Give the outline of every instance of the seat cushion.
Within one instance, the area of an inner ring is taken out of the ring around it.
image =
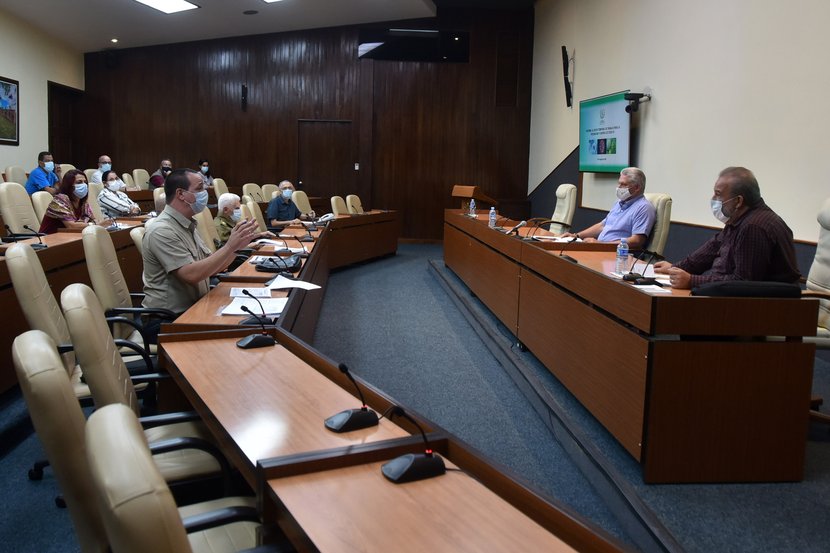
[[[202,531],[188,534],[188,539],[194,553],[230,553],[252,548],[256,546],[256,534],[259,524],[245,521],[233,523]]]
[[[170,482],[207,476],[218,473],[221,469],[218,461],[209,453],[194,449],[183,449],[167,453],[155,454],[153,458],[165,480]],[[184,422],[145,429],[145,434],[149,443],[180,437],[194,437],[212,441],[211,435],[201,422]]]

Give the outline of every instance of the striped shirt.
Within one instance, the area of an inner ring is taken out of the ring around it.
[[[101,208],[107,217],[121,217],[131,215],[133,208],[137,205],[124,192],[118,191],[113,191],[108,188],[102,189],[97,198]]]

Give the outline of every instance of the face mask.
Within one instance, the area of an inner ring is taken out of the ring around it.
[[[231,219],[235,222],[237,222],[241,219],[242,215],[241,207],[239,208],[235,208],[231,215]]]
[[[194,213],[199,213],[205,209],[207,205],[209,195],[206,189],[198,192],[194,193],[195,199],[194,203],[190,203],[185,201]]]
[[[618,200],[623,201],[627,199],[631,196],[630,190],[628,188],[618,187],[616,189],[616,196]]]
[[[172,168],[170,167],[162,167],[161,172],[166,175],[170,173],[172,170]]]
[[[289,200],[291,198],[292,194],[292,190],[290,189],[285,189],[283,190],[282,191],[282,196],[285,200]]]
[[[209,170],[209,167],[207,166],[203,166],[201,167],[201,171],[203,174],[207,174]]]
[[[713,214],[721,223],[726,223],[731,217],[725,214],[722,209],[724,202],[720,200],[716,200],[712,199],[710,202],[711,209]],[[736,196],[725,201],[728,202],[738,197]]]
[[[120,180],[116,179],[117,180],[108,181],[107,183],[107,187],[112,191],[117,191],[121,190],[123,184]]]
[[[44,163],[44,168],[47,173],[50,173],[54,171],[54,163],[53,161],[49,161]]]
[[[77,197],[82,199],[86,197],[88,193],[88,185],[85,183],[76,183],[74,188],[74,192]]]
[[[111,169],[111,163],[106,163],[102,164],[100,169],[101,169],[102,172],[110,171]]]

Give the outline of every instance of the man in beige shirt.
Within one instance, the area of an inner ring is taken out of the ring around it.
[[[197,172],[189,169],[173,171],[165,180],[166,207],[147,230],[143,239],[144,283],[143,307],[170,310],[177,316],[185,311],[208,292],[210,277],[226,269],[235,258],[235,251],[250,243],[259,234],[256,220],[239,223],[232,231],[225,245],[212,254],[196,232],[196,224],[192,217],[206,208],[208,194],[203,181]],[[162,321],[155,318],[144,327],[149,339],[154,339]]]

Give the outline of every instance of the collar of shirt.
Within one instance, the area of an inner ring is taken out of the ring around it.
[[[185,216],[175,209],[167,205],[161,215],[167,214],[168,215],[184,228],[185,228],[191,231],[195,230],[196,223],[194,220]]]
[[[760,208],[765,207],[765,203],[762,199],[758,204],[748,209],[743,213],[734,221],[730,218],[724,226],[731,226],[735,227],[739,226],[746,217],[751,213]]]
[[[636,196],[630,197],[625,200],[619,200],[618,202],[620,206],[621,209],[624,210],[628,209],[638,198],[642,197],[642,195],[638,195]]]

